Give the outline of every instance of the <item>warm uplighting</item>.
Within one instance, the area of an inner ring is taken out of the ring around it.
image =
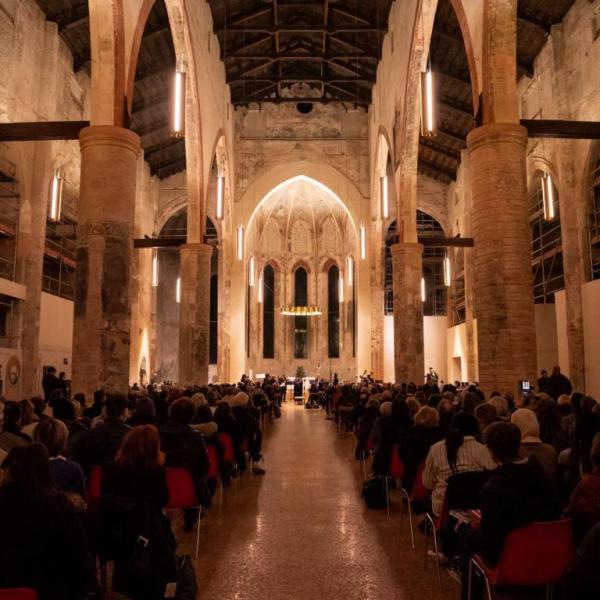
[[[361,260],[366,260],[366,229],[363,223],[361,223],[360,226],[360,252]]]
[[[175,292],[176,300],[177,303],[181,303],[181,277],[178,277],[176,281],[176,288]]]
[[[264,287],[262,272],[259,276],[258,285],[258,303],[262,305],[263,299],[263,285]]]
[[[285,306],[281,309],[280,314],[284,316],[304,316],[308,317],[315,316],[319,316],[323,314],[318,307],[314,306],[293,306]]]
[[[152,287],[158,287],[159,281],[159,276],[158,255],[155,249],[153,254],[152,261]]]
[[[381,189],[382,211],[382,217],[386,220],[389,216],[389,201],[388,178],[386,174],[380,178]]]
[[[63,179],[59,170],[57,169],[54,174],[52,179],[50,192],[50,196],[49,219],[54,222],[58,222],[61,218],[63,185]]]
[[[435,95],[435,78],[433,73],[428,67],[427,71],[421,73],[421,134],[426,137],[430,137],[435,135],[436,126]]]
[[[552,176],[548,171],[542,177],[543,212],[545,220],[549,221],[555,219],[555,201],[554,186]]]
[[[224,197],[224,185],[225,181],[224,176],[220,175],[217,178],[217,185],[216,208],[216,218],[219,220],[223,219]]]
[[[426,285],[425,278],[422,277],[421,280],[421,299],[424,304],[426,300]]]
[[[344,281],[343,277],[340,276],[338,280],[338,299],[340,303],[344,303]]]
[[[176,70],[174,76],[173,101],[171,131],[173,137],[183,137],[185,134],[185,102],[186,74],[181,65]]]
[[[354,284],[354,264],[353,257],[348,255],[346,261],[347,267],[346,271],[347,269],[348,286],[353,286]]]
[[[444,282],[445,286],[449,287],[451,284],[451,268],[450,259],[447,255],[444,259]]]
[[[250,287],[254,287],[255,283],[255,260],[254,256],[251,256],[249,261],[248,264],[248,284]]]
[[[240,224],[237,228],[237,250],[236,255],[238,261],[242,261],[244,253],[244,227]]]

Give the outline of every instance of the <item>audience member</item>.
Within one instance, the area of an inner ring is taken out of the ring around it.
[[[562,374],[559,366],[554,366],[551,375],[548,379],[545,391],[551,398],[557,401],[560,395],[565,394],[570,395],[572,392],[572,385],[568,377]]]
[[[127,419],[126,424],[132,427],[142,425],[157,425],[156,418],[156,411],[154,401],[148,396],[140,396],[135,403],[133,414]]]

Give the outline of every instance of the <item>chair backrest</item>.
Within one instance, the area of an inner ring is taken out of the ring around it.
[[[103,472],[103,468],[100,466],[92,466],[89,473],[88,482],[88,501],[91,502],[99,498],[101,494],[101,483]]]
[[[214,446],[208,445],[207,449],[209,461],[209,468],[206,477],[207,480],[214,480],[218,479],[220,474],[219,470],[218,457],[216,450]]]
[[[38,597],[36,592],[33,590],[25,588],[13,588],[9,589],[0,589],[0,600],[37,600]]]
[[[375,445],[371,436],[370,436],[367,441],[366,447],[368,451],[372,452],[374,450],[375,446]]]
[[[570,518],[552,522],[536,522],[527,526],[509,532],[506,538],[500,559],[496,567],[492,572],[493,583],[516,585],[538,586],[558,582],[566,571],[573,557],[572,524]]]
[[[390,476],[394,478],[401,479],[404,473],[404,465],[398,454],[399,444],[393,446],[391,455],[390,460],[389,472]]]
[[[426,488],[423,482],[423,474],[425,467],[425,462],[423,461],[419,466],[417,470],[410,497],[411,501],[416,502],[423,502],[427,500],[430,494],[430,490]]]
[[[229,434],[225,433],[219,433],[218,437],[221,443],[225,447],[224,459],[227,461],[232,463],[235,462],[235,456],[232,438]]]
[[[169,491],[169,499],[168,508],[189,508],[198,506],[198,503],[193,480],[191,473],[187,470],[183,468],[167,468],[166,473],[167,483]]]

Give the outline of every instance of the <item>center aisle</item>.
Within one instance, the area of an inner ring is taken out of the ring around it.
[[[457,586],[448,580],[444,596],[438,593],[432,564],[428,572],[423,571],[422,541],[414,553],[410,548],[407,533],[400,539],[398,506],[390,519],[382,511],[367,511],[360,497],[360,465],[353,460],[351,437],[337,434],[333,422],[326,420],[323,412],[296,407],[288,403],[283,405],[282,417],[267,429],[264,448],[266,475],[251,479],[247,473],[236,489],[231,488],[221,518],[216,505],[210,512],[208,530],[203,525],[201,532],[200,556],[196,564],[200,599],[205,600],[353,600],[457,598]]]

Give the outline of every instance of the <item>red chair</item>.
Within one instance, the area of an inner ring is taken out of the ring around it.
[[[101,494],[101,483],[103,472],[103,468],[100,466],[91,466],[90,473],[88,479],[88,501],[91,502],[99,498]]]
[[[440,513],[437,517],[433,513],[427,512],[425,516],[425,528],[424,532],[425,536],[424,553],[424,567],[427,569],[429,529],[431,529],[432,533],[435,556],[436,556],[436,567],[439,590],[442,591],[442,587],[441,568],[439,558],[439,553],[440,551],[437,532],[443,530],[446,526],[448,522],[449,514],[447,494],[445,494],[443,505]]]
[[[198,519],[196,527],[196,544],[195,557],[198,558],[199,547],[200,521],[202,514],[202,507],[198,501],[192,476],[190,472],[183,468],[167,468],[166,473],[167,483],[169,491],[169,500],[167,508],[175,509],[176,508],[189,509],[193,508],[198,510]]]
[[[425,462],[422,462],[419,466],[417,470],[412,490],[410,494],[403,486],[401,492],[403,497],[406,501],[408,509],[408,514],[411,538],[411,544],[413,551],[415,548],[414,525],[412,511],[412,504],[416,502],[426,502],[431,492],[424,486],[422,477],[425,466]],[[403,502],[401,505],[401,513],[400,536],[403,532],[403,523],[402,519],[403,513]]]
[[[230,435],[226,433],[219,433],[218,438],[221,443],[225,449],[224,459],[230,463],[234,463],[236,462],[234,450],[233,441]]]
[[[386,503],[388,516],[390,516],[389,485],[389,480],[392,479],[401,480],[404,472],[404,464],[400,459],[398,453],[399,444],[393,445],[391,456],[390,458],[389,475],[385,477],[385,483]]]
[[[37,600],[38,597],[36,592],[33,590],[25,588],[13,588],[9,589],[0,589],[0,600]]]
[[[492,589],[496,585],[519,586],[546,586],[546,599],[552,598],[554,585],[563,577],[573,558],[572,525],[570,518],[553,522],[538,522],[509,532],[505,540],[503,549],[497,565],[493,567],[488,566],[480,556],[476,555],[469,562],[468,585],[468,598],[471,600],[473,568],[485,579],[488,600],[493,600]]]
[[[211,481],[216,481],[220,491],[219,494],[219,512],[221,512],[224,492],[224,486],[223,481],[220,475],[219,465],[217,452],[214,446],[207,445],[207,449],[209,461],[209,469],[205,479]]]

